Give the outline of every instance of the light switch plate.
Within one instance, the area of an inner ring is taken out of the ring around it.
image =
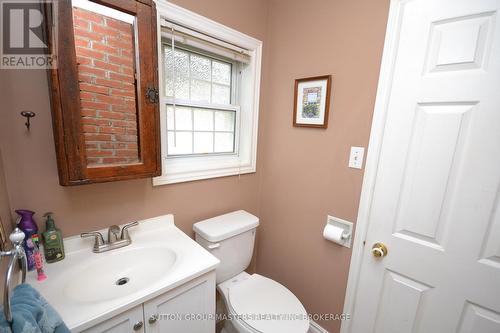
[[[349,166],[351,168],[362,169],[363,165],[364,151],[364,147],[357,147],[353,146],[350,151]]]

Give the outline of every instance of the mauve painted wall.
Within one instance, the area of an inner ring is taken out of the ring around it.
[[[341,313],[343,307],[351,250],[325,240],[322,235],[328,213],[354,222],[356,218],[362,182],[363,171],[347,168],[350,146],[367,146],[368,142],[388,13],[389,0],[351,0],[277,0],[270,2],[268,28],[268,95],[266,101],[265,145],[260,145],[263,164],[260,217],[262,222],[259,232],[257,271],[281,282],[295,293],[310,313]],[[327,130],[292,127],[293,92],[294,78],[333,74],[333,101]],[[339,321],[320,323],[329,331],[338,332],[340,325]]]
[[[2,160],[2,154],[0,149],[0,218],[7,238],[13,228],[12,227],[10,209],[9,196],[7,190],[6,182]],[[0,265],[0,280],[3,282],[0,282],[0,294],[4,295],[3,294],[4,287],[3,278],[6,272],[9,260],[6,258],[2,258]],[[10,243],[8,243],[8,248],[10,248]]]
[[[153,187],[150,179],[127,181],[71,187],[59,187],[49,105],[49,100],[45,71],[31,70],[18,71],[10,70],[0,72],[0,91],[2,103],[0,113],[0,141],[10,197],[10,208],[29,208],[37,212],[35,216],[39,226],[42,226],[42,214],[49,210],[55,212],[56,223],[62,230],[65,236],[77,234],[83,231],[103,228],[109,225],[171,213],[175,214],[176,224],[185,232],[192,234],[191,226],[195,221],[241,208],[257,214],[259,205],[259,173],[234,177],[230,177],[172,185]],[[178,0],[178,4],[257,38],[265,42],[267,10],[267,3],[262,0],[215,0],[209,1],[187,0]],[[19,115],[20,110],[32,110],[38,114],[32,121],[31,132],[27,133],[23,120]],[[246,15],[234,15],[242,10]]]
[[[9,196],[7,189],[6,179],[5,177],[4,168],[2,160],[2,153],[0,149],[0,219],[5,232],[7,237],[12,230],[12,225],[13,226],[11,218],[11,214]]]
[[[356,217],[362,180],[362,171],[347,168],[349,147],[353,145],[367,146],[383,44],[389,1],[357,0],[176,0],[175,3],[264,41],[264,56],[259,137],[258,170],[256,174],[156,187],[152,187],[150,179],[62,188],[58,183],[46,81],[44,71],[1,71],[0,76],[0,91],[2,103],[0,111],[0,140],[12,209],[23,207],[35,209],[40,223],[42,212],[54,210],[57,223],[66,235],[166,213],[174,213],[178,226],[191,235],[192,222],[234,209],[245,209],[261,217],[257,248],[257,271],[287,285],[299,298],[310,313],[340,313],[342,309],[351,251],[324,240],[321,235],[328,213],[353,221]],[[294,78],[333,74],[333,101],[328,130],[292,128],[293,88]],[[30,134],[26,132],[19,113],[23,108],[37,112]],[[339,322],[321,322],[332,333],[338,331]]]

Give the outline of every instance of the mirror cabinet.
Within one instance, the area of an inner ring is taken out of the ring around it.
[[[60,185],[74,185],[157,176],[161,174],[160,139],[160,125],[158,94],[158,67],[156,11],[153,0],[69,0],[58,2],[51,12],[45,11],[47,25],[45,30],[50,49],[55,56],[57,67],[48,71],[54,133]]]

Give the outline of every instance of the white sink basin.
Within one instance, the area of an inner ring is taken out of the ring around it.
[[[71,332],[80,332],[169,291],[184,283],[215,269],[219,261],[188,236],[175,226],[173,215],[165,215],[141,221],[129,231],[132,243],[128,246],[97,254],[92,252],[93,238],[82,238],[78,235],[63,239],[67,258],[58,262],[45,265],[44,270],[48,278],[41,282],[36,280],[36,272],[28,272],[26,281],[38,290],[62,317]],[[101,229],[101,233],[105,234],[108,229]]]
[[[132,248],[128,249],[124,248],[104,253],[98,255],[102,257],[76,268],[67,273],[67,282],[63,287],[63,293],[68,297],[78,302],[101,302],[125,296],[149,286],[157,281],[169,271],[176,262],[176,253],[165,247],[152,247]]]

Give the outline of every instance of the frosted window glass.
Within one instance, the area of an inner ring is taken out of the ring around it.
[[[196,80],[191,80],[191,101],[205,102],[209,103],[210,101],[210,83],[208,82]]]
[[[173,97],[173,88],[172,90],[173,85],[172,78],[167,76],[167,78],[165,86],[165,95],[168,97]]]
[[[179,74],[188,73],[189,67],[189,54],[186,52],[177,49],[176,51],[175,49],[175,65],[176,75]]]
[[[166,95],[169,97],[173,97],[175,93],[175,98],[177,99],[181,99],[188,100],[189,98],[189,81],[188,77],[182,76],[176,76],[175,81],[175,92],[173,90],[172,85],[172,80],[167,81],[166,90]]]
[[[230,104],[230,87],[216,84],[212,84],[212,103],[217,104]]]
[[[167,155],[179,155],[225,153],[231,153],[235,151],[235,131],[236,111],[218,110],[217,105],[230,105],[232,89],[232,64],[227,62],[181,49],[176,49],[174,54],[169,46],[165,46],[164,51],[165,63],[164,67],[165,91],[167,98],[175,98],[176,105],[175,110],[170,101],[167,107]],[[213,104],[215,109],[209,108],[200,108],[196,103],[203,103]]]
[[[165,73],[166,82],[165,87],[165,92],[166,96],[172,97],[173,93],[172,94],[173,89],[172,88],[173,84],[172,80],[173,76],[173,66],[172,51],[169,47],[164,49],[165,63],[165,69],[164,67]]]
[[[175,155],[192,154],[192,132],[176,132],[168,131],[168,135],[167,139],[168,143],[168,154]],[[173,138],[175,134],[175,139]]]
[[[231,77],[231,65],[227,63],[217,62],[219,61],[213,61],[212,64],[212,80],[213,82],[222,84],[226,85],[230,85]]]
[[[234,150],[234,137],[233,133],[215,133],[215,152],[219,153],[226,152],[233,152]]]
[[[194,115],[194,130],[197,131],[213,131],[214,126],[213,123],[213,111],[209,110],[199,109],[193,109]]]
[[[205,153],[213,153],[213,133],[207,132],[194,132],[194,153],[202,154]]]
[[[190,108],[180,107],[181,106],[176,106],[175,111],[175,124],[176,130],[192,130],[192,112]]]
[[[187,76],[189,72],[189,57],[188,53],[180,50],[175,50],[175,97],[183,99],[189,99],[189,77]],[[173,78],[172,65],[173,64],[172,57],[172,49],[169,48],[165,48],[165,59],[166,57],[165,72],[166,81],[165,88],[165,94],[169,97],[174,97],[174,91],[172,85]]]
[[[165,61],[165,93],[167,97],[196,102],[219,104],[231,104],[231,82],[232,64],[210,58],[210,57],[201,55],[180,49],[175,50],[175,59],[172,58],[172,49],[167,45],[164,49]],[[173,74],[173,66],[175,69]]]
[[[175,69],[176,75],[184,73],[184,75],[187,75],[189,67],[189,55],[187,52],[177,49],[175,51],[175,60],[174,62],[172,58],[172,51],[170,47],[165,47],[165,58],[166,56],[165,68],[166,74],[171,76],[173,72],[172,69],[172,64],[175,62]]]
[[[210,81],[211,75],[211,63],[210,59],[193,54],[191,54],[190,62],[191,76],[192,78],[197,79],[208,81]]]
[[[180,50],[175,50],[175,97],[183,99],[189,99],[189,79],[188,75],[189,71],[189,57],[188,53]],[[172,58],[172,50],[169,48],[165,48],[166,64],[165,68],[166,82],[165,89],[166,87],[166,96],[170,97],[174,96],[173,86],[172,84],[174,72],[172,70],[173,59]]]
[[[215,111],[215,130],[218,131],[234,131],[235,113],[231,111]]]

